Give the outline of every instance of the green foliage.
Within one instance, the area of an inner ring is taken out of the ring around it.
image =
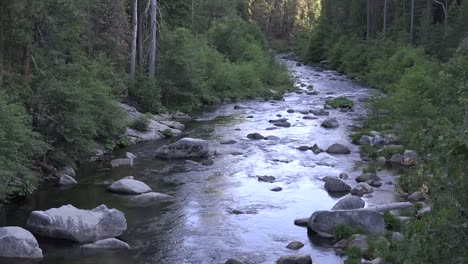
[[[148,116],[144,115],[140,115],[139,117],[130,122],[129,127],[134,129],[138,131],[144,132],[148,130],[149,128],[150,123],[150,119]]]
[[[402,231],[403,227],[403,225],[400,220],[388,212],[384,212],[384,216],[383,214],[385,225],[387,230],[398,231]]]
[[[354,106],[354,102],[351,100],[345,97],[339,97],[331,100],[327,100],[326,103],[328,105],[334,108],[353,108]]]
[[[30,162],[34,155],[44,153],[50,147],[42,141],[40,135],[32,131],[31,122],[31,118],[21,106],[17,104],[9,102],[3,93],[0,96],[0,165],[0,180],[3,184],[0,184],[0,201],[4,200],[13,196],[24,196],[29,194],[35,189],[36,183],[35,178],[25,177],[22,173],[25,168]]]
[[[291,48],[289,44],[286,40],[276,39],[270,41],[270,47],[275,51],[279,53],[284,52],[290,51]]]
[[[363,173],[377,173],[377,165],[373,162],[371,162],[368,166],[363,168]]]
[[[168,129],[166,129],[160,133],[162,134],[162,135],[167,138],[173,137],[173,135],[172,130]]]
[[[346,257],[345,264],[361,264],[361,252],[360,248],[356,247],[350,247],[352,248],[347,248],[345,252]]]
[[[160,112],[164,110],[161,101],[161,90],[160,85],[156,82],[154,78],[140,77],[136,82],[134,86],[129,91],[129,95],[132,100],[136,101],[141,109],[146,112],[155,114]]]
[[[365,232],[366,231],[361,228],[353,228],[349,226],[345,225],[338,225],[335,229],[333,233],[334,238],[338,240],[345,239],[349,238],[350,237],[355,234],[364,234]]]
[[[397,146],[387,145],[389,146],[385,146],[380,150],[378,151],[378,155],[381,156],[385,157],[386,159],[390,159],[393,155],[398,154],[403,154],[404,150],[405,150],[403,146]]]

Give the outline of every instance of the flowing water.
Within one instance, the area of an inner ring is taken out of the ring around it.
[[[329,210],[340,198],[331,196],[324,190],[321,178],[328,175],[336,176],[343,172],[349,173],[350,179],[346,182],[353,186],[355,177],[361,174],[359,148],[350,143],[349,134],[366,113],[366,102],[371,90],[348,79],[333,71],[307,66],[298,66],[294,60],[283,58],[296,80],[296,86],[313,84],[319,95],[288,93],[283,101],[245,101],[241,103],[248,109],[234,110],[234,104],[225,104],[208,108],[195,116],[195,120],[188,123],[184,136],[206,139],[210,141],[217,154],[213,159],[214,165],[206,166],[193,162],[181,160],[157,160],[152,156],[155,148],[168,142],[155,142],[139,144],[124,150],[138,155],[133,168],[106,169],[107,164],[81,167],[78,172],[79,185],[69,189],[63,189],[53,186],[45,186],[25,203],[4,208],[0,216],[0,225],[15,225],[24,226],[28,215],[33,210],[43,210],[68,204],[84,209],[90,209],[102,204],[124,211],[129,228],[121,238],[133,247],[130,252],[109,252],[101,254],[88,254],[80,250],[78,245],[63,241],[38,239],[46,258],[37,263],[52,264],[132,264],[155,263],[223,263],[229,258],[236,258],[251,263],[274,263],[281,255],[294,254],[311,254],[314,263],[343,263],[342,259],[336,256],[333,249],[313,237],[308,237],[306,228],[294,226],[293,219],[307,217],[315,210]],[[128,197],[106,192],[106,186],[113,181],[130,175],[148,184],[155,191],[175,196],[175,200],[144,208],[131,206],[127,203]],[[330,116],[338,119],[341,127],[334,129],[324,129],[319,125],[327,117],[321,116],[316,120],[305,120],[299,110],[322,109],[327,97],[347,96],[356,103],[354,110],[348,113],[330,109]],[[336,142],[349,146],[353,152],[349,155],[331,155],[324,153],[316,155],[310,151],[305,152],[297,150],[297,146],[318,144],[323,149]],[[384,184],[371,198],[366,199],[367,205],[393,201],[393,186]],[[292,124],[291,128],[266,129],[273,126],[267,120],[277,119],[277,113],[288,119]],[[247,139],[246,134],[258,132],[265,136],[274,135],[281,139],[254,141]],[[295,240],[303,242],[306,246],[297,251],[286,249],[286,244]],[[271,175],[277,178],[275,183],[258,182],[256,176]],[[237,140],[235,145],[219,145],[220,140]],[[385,181],[396,180],[390,173],[380,173]],[[284,189],[279,192],[273,192],[269,190],[277,185]],[[295,109],[296,113],[288,113],[287,109]],[[245,214],[233,214],[234,209]],[[2,264],[12,260],[0,260]],[[116,156],[123,154],[117,151]]]

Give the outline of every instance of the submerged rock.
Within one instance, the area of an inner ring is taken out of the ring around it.
[[[286,247],[286,248],[294,250],[297,250],[305,246],[304,245],[302,242],[298,241],[292,241],[294,242],[290,242]]]
[[[108,239],[100,240],[95,242],[91,244],[86,244],[81,246],[82,249],[92,249],[97,250],[101,249],[106,250],[129,250],[130,246],[126,243],[120,240],[114,238],[110,238]]]
[[[133,165],[133,158],[123,158],[119,159],[115,159],[111,161],[111,167],[114,168],[118,167],[127,166],[132,167]]]
[[[247,135],[247,138],[253,140],[262,140],[266,138],[262,135],[258,133],[251,133]]]
[[[314,144],[310,149],[312,150],[314,154],[319,154],[323,152],[324,152],[324,150],[320,148],[317,144]]]
[[[270,182],[271,183],[275,182],[276,178],[273,176],[257,176],[258,181],[266,182]]]
[[[99,206],[92,210],[84,210],[76,208],[70,204],[59,208],[54,208],[44,211],[33,211],[30,215],[27,221],[27,227],[31,232],[40,236],[69,240],[79,242],[93,242],[104,239],[117,237],[123,234],[127,227],[125,216],[121,211],[114,209],[109,209],[104,205]]]
[[[150,192],[142,194],[133,197],[128,201],[134,205],[141,206],[149,206],[156,203],[168,201],[172,200],[173,198],[172,196],[160,193],[154,192]]]
[[[35,237],[28,231],[20,227],[12,226],[7,227],[0,227],[0,258],[11,258],[34,259],[39,259],[43,257],[42,251],[39,247],[39,245]]]
[[[311,255],[291,255],[287,256],[283,256],[278,259],[277,264],[312,264],[312,260],[310,256]]]
[[[157,158],[170,159],[197,158],[201,158],[208,157],[210,149],[209,150],[209,145],[208,141],[200,139],[188,138],[183,138],[178,141],[172,144],[163,146],[157,149],[155,154]]]

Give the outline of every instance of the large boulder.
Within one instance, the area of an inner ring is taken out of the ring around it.
[[[82,249],[107,250],[120,250],[118,249],[129,250],[130,246],[126,243],[120,240],[113,238],[107,238],[109,239],[105,239],[97,241],[91,244],[86,244],[81,246]]]
[[[323,182],[324,180],[325,182],[324,188],[329,192],[349,192],[351,189],[351,187],[347,184],[341,180],[337,178],[328,176],[323,178]]]
[[[348,226],[352,228],[360,228],[369,233],[385,233],[385,225],[383,217],[379,212],[371,210],[361,209],[356,210],[343,210],[321,211],[314,212],[311,216],[308,223],[308,231],[311,233],[315,233],[323,237],[332,237],[336,228],[340,226]]]
[[[143,182],[132,179],[124,178],[113,183],[107,187],[107,190],[111,192],[126,194],[140,194],[149,192],[152,190],[149,186],[144,183]]]
[[[0,258],[15,258],[32,259],[43,258],[42,251],[39,247],[38,243],[34,236],[28,231],[20,227],[11,226],[9,227],[0,227]]]
[[[188,138],[184,138],[172,144],[163,146],[157,149],[155,155],[160,158],[167,159],[197,158],[208,157],[210,152],[208,141],[200,139]]]
[[[278,259],[277,264],[312,264],[312,260],[310,255],[290,255],[288,256],[283,256]]]
[[[351,150],[347,147],[341,144],[337,143],[334,144],[328,147],[328,149],[326,151],[327,153],[332,154],[350,154],[351,152]]]
[[[325,128],[335,128],[339,127],[339,124],[336,118],[329,118],[325,119],[322,123],[321,126]]]
[[[331,210],[347,210],[364,208],[365,204],[365,201],[362,199],[358,197],[354,196],[348,196],[342,199],[337,203],[335,205]]]
[[[125,216],[121,211],[114,209],[108,209],[105,205],[101,205],[92,210],[84,210],[76,208],[70,204],[59,208],[54,208],[44,211],[33,211],[30,215],[27,221],[27,228],[33,233],[40,236],[69,240],[79,242],[93,242],[104,239],[117,237],[123,234],[127,227]]]
[[[77,181],[72,177],[68,175],[64,174],[59,174],[59,180],[58,184],[63,186],[67,186],[76,185],[77,183]]]

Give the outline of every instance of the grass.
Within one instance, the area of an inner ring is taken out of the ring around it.
[[[143,131],[148,131],[150,120],[147,115],[140,115],[138,118],[130,122],[129,127],[138,131],[145,132]]]
[[[403,146],[385,146],[378,152],[379,156],[383,156],[388,159],[390,159],[393,155],[398,154],[403,154],[404,150],[405,150]]]
[[[327,101],[326,104],[334,108],[353,108],[354,106],[354,102],[351,100],[345,97],[337,97],[337,98],[330,100]]]
[[[338,240],[344,239],[348,239],[350,237],[355,234],[364,234],[365,232],[365,230],[361,228],[353,228],[349,226],[345,225],[338,225],[335,229],[333,233],[333,236]]]

